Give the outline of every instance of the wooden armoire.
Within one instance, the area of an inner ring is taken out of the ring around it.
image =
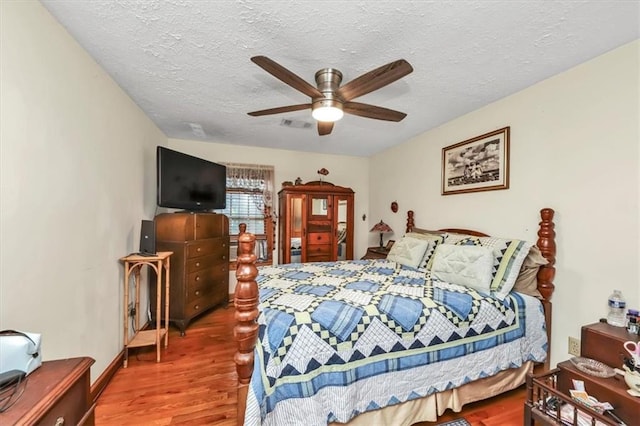
[[[334,185],[328,182],[315,181],[304,184],[284,186],[279,193],[279,263],[313,262],[343,260],[352,260],[354,249],[354,194],[353,189]]]

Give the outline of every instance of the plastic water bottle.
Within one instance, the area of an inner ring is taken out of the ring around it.
[[[626,314],[625,310],[626,306],[626,303],[622,295],[621,291],[615,289],[609,297],[608,302],[608,307],[607,324],[618,327],[626,327]]]

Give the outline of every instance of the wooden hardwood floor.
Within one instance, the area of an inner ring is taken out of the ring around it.
[[[108,425],[236,425],[236,376],[233,358],[236,349],[233,339],[234,309],[230,307],[216,309],[202,316],[190,325],[184,337],[180,337],[177,329],[171,328],[168,348],[162,352],[162,361],[156,364],[154,347],[131,349],[128,369],[120,368],[97,401],[96,412],[96,422],[97,426]],[[474,426],[495,426],[522,425],[525,391],[522,387],[491,400],[467,405],[461,413],[446,412],[439,422],[455,419],[463,416]],[[436,424],[427,422],[416,425],[424,426]]]

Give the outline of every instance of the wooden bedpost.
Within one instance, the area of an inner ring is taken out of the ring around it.
[[[255,252],[255,235],[248,233],[241,233],[238,238],[238,253],[236,274],[237,282],[235,293],[235,316],[236,324],[234,328],[234,336],[237,346],[237,351],[234,357],[238,378],[237,407],[238,425],[244,424],[244,417],[249,384],[253,369],[254,357],[254,349],[257,337],[258,327],[256,320],[258,316],[258,287],[256,281],[258,273],[255,263],[256,259]]]
[[[552,307],[550,300],[555,288],[553,281],[555,274],[556,250],[555,235],[555,225],[553,221],[554,210],[550,208],[543,208],[540,213],[542,219],[539,225],[537,245],[543,256],[547,259],[549,263],[541,267],[537,274],[538,282],[537,288],[544,298],[542,301],[544,309],[547,328],[548,345],[547,358],[544,365],[545,370],[549,370],[550,366],[551,342]]]
[[[410,209],[407,213],[407,217],[406,232],[411,232],[415,225],[414,220],[414,212],[411,210]]]

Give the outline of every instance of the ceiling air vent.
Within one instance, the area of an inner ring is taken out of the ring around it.
[[[286,119],[282,119],[280,125],[286,127],[296,128],[303,129],[309,129],[313,127],[313,124],[305,121],[297,120]]]
[[[190,127],[193,134],[198,137],[202,138],[206,138],[207,135],[201,125],[197,123],[188,123]]]

